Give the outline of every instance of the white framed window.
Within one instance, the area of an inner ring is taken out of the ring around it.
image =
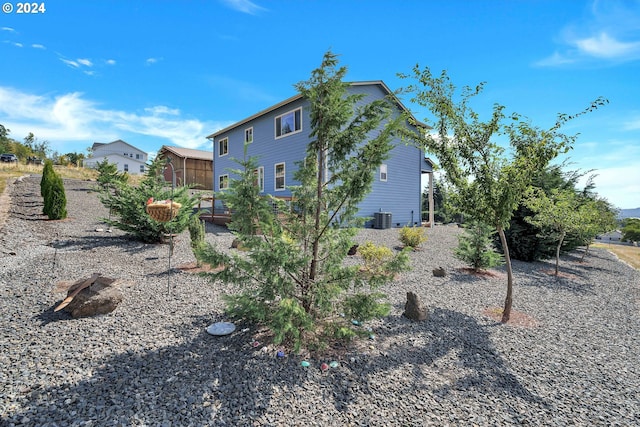
[[[386,182],[387,180],[387,165],[385,164],[381,164],[380,167],[380,181]]]
[[[224,174],[219,176],[219,190],[229,189],[229,178],[228,174]]]
[[[254,185],[258,187],[260,192],[264,192],[264,168],[265,167],[261,166],[255,169],[254,170]]]
[[[245,143],[249,143],[253,142],[253,127],[251,127],[244,130],[244,141]]]
[[[136,159],[138,159],[139,160],[141,156],[139,155],[141,154],[136,154]]]
[[[220,139],[218,142],[218,149],[219,147],[218,154],[220,156],[224,156],[228,154],[228,137],[226,138]]]
[[[302,119],[301,115],[302,111],[302,107],[277,116],[275,119],[275,137],[276,139],[295,133],[302,131]]]
[[[140,165],[140,172],[143,173],[145,172],[145,167],[144,165]]]
[[[285,189],[285,162],[281,163],[274,164],[274,176],[275,174],[274,189],[276,191],[281,191]]]
[[[129,169],[128,164],[124,164],[123,168],[124,172],[128,172]]]

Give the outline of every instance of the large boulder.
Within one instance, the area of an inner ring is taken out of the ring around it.
[[[90,285],[79,291],[73,298],[73,299],[64,309],[71,314],[73,318],[89,317],[97,315],[110,313],[116,308],[123,299],[123,294],[116,279],[100,276]],[[68,291],[68,296],[70,296],[78,289],[72,286]]]

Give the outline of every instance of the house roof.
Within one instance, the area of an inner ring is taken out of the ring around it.
[[[92,151],[95,151],[96,148],[100,148],[106,146],[117,143],[122,143],[141,153],[145,153],[144,151],[120,139],[108,143],[104,143],[94,142],[92,146]]]
[[[213,139],[218,136],[255,119],[279,108],[302,98],[302,94],[297,94],[253,115],[231,125],[208,136],[207,139]],[[381,86],[386,93],[391,96],[400,109],[407,112],[419,127],[430,128],[429,126],[417,120],[413,115],[402,103],[383,81],[378,80],[376,81],[366,81],[350,82],[349,85],[354,86],[377,85]]]
[[[163,145],[159,152],[159,155],[162,156],[163,151],[169,152],[174,154],[179,157],[183,158],[187,158],[205,160],[213,160],[213,150],[199,150],[179,147],[165,146]]]

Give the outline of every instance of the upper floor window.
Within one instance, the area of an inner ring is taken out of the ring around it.
[[[245,129],[245,131],[244,136],[245,134],[244,141],[245,143],[249,143],[253,142],[253,127],[252,127]]]
[[[136,154],[136,159],[140,159],[141,155],[140,157],[140,154]]]
[[[228,138],[224,138],[218,141],[218,149],[219,147],[218,154],[219,156],[223,156],[228,154]]]
[[[279,163],[274,165],[275,173],[275,182],[274,189],[277,191],[286,189],[285,188],[285,163]]]
[[[276,139],[287,135],[293,133],[300,132],[302,128],[301,117],[302,108],[298,108],[298,109],[290,111],[275,118],[275,137]]]
[[[387,181],[387,165],[385,164],[381,164],[380,167],[380,181]]]

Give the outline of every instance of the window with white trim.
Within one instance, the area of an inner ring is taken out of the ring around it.
[[[301,119],[302,107],[297,109],[293,110],[276,117],[275,120],[275,137],[276,139],[295,133],[302,131],[302,117]]]
[[[387,180],[387,165],[385,164],[381,164],[380,167],[380,181],[386,182]]]
[[[218,149],[219,147],[218,154],[219,156],[223,156],[228,154],[228,137],[226,138],[220,139],[218,142]]]
[[[145,171],[145,167],[144,165],[140,165],[140,173],[144,173]]]
[[[124,172],[128,172],[129,169],[128,164],[124,164],[124,167],[123,168]]]
[[[245,143],[249,143],[253,142],[253,127],[251,127],[244,130],[244,141]]]
[[[255,169],[254,170],[254,182],[253,180],[254,186],[258,187],[260,192],[264,192],[264,168],[265,167],[261,166]]]
[[[274,186],[274,191],[281,191],[285,189],[285,163],[279,163],[274,165],[274,171],[275,177]]]
[[[228,174],[224,174],[219,176],[219,190],[229,189],[229,178]]]

